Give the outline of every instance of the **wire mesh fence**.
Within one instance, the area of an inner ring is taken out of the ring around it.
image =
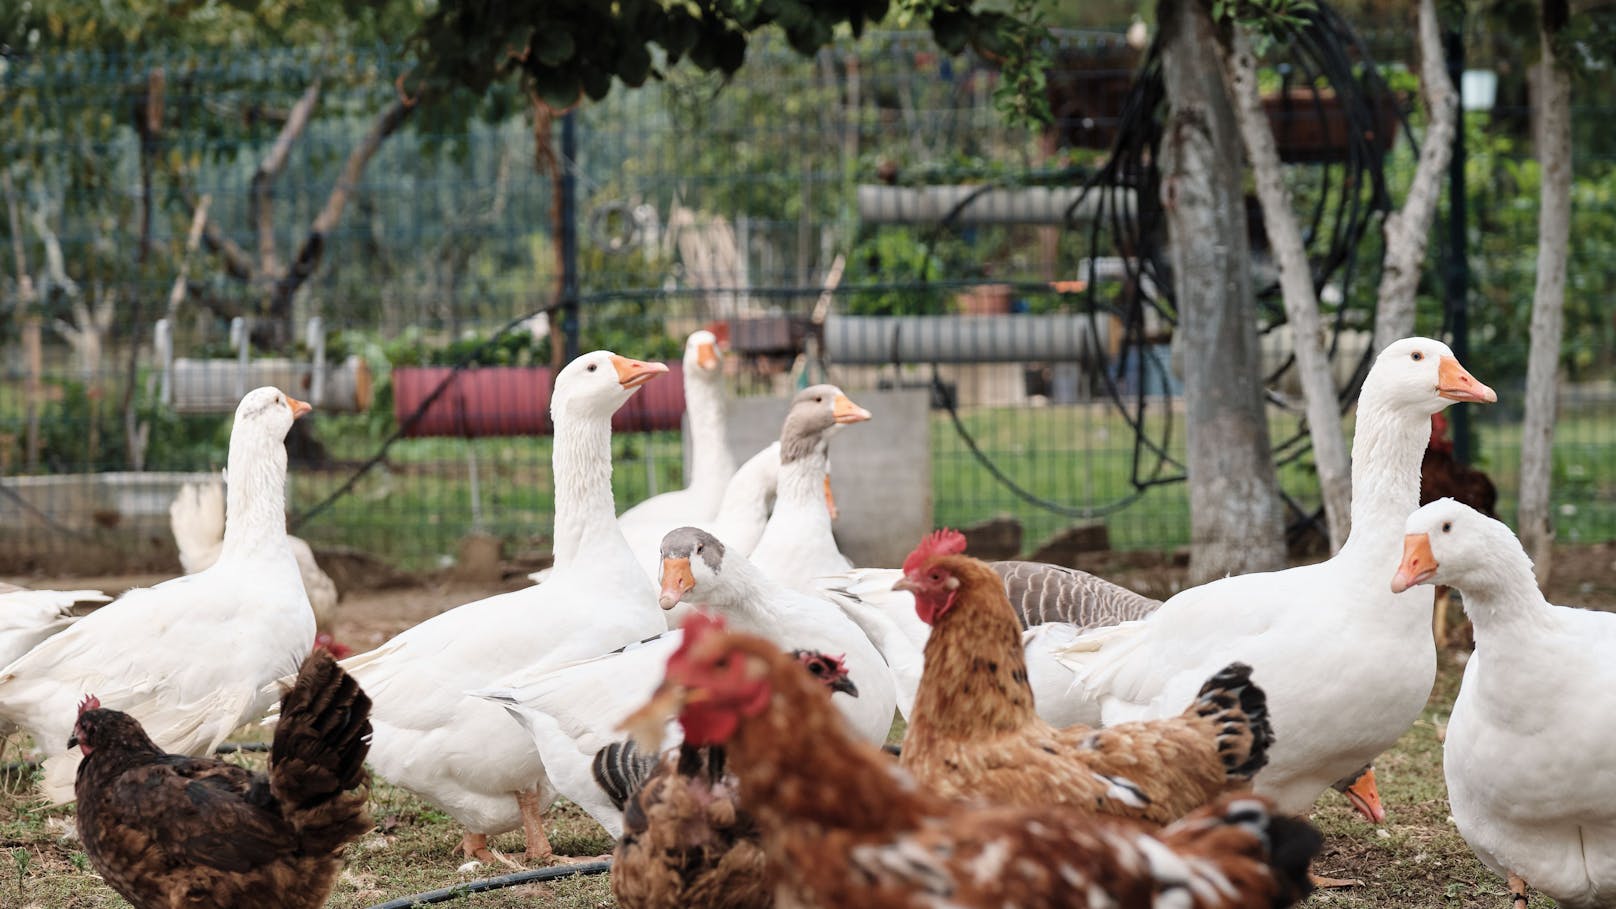
[[[1022,523],[1026,550],[1071,524],[1103,525],[1111,547],[1168,550],[1188,543],[1181,395],[1165,277],[1140,269],[1139,234],[1105,229],[1159,205],[1151,182],[1113,171],[1106,203],[1090,191],[1129,126],[1130,85],[1147,56],[1113,32],[1063,34],[1049,82],[1057,122],[1046,131],[1008,128],[990,103],[997,73],[986,61],[940,55],[924,36],[885,32],[807,60],[765,41],[732,83],[682,71],[572,113],[575,146],[563,148],[560,123],[518,93],[402,102],[401,61],[389,48],[274,50],[224,56],[163,49],[138,58],[67,54],[5,61],[0,77],[0,158],[5,200],[0,452],[1,572],[54,564],[64,552],[163,553],[173,490],[223,466],[231,399],[257,383],[320,391],[321,412],[292,439],[292,509],[299,533],[319,544],[352,546],[416,569],[444,562],[472,529],[500,536],[517,555],[547,551],[553,500],[547,434],[473,428],[451,394],[448,422],[418,432],[406,426],[450,369],[482,377],[498,412],[534,409],[567,313],[558,309],[569,236],[574,237],[580,344],[675,361],[688,331],[719,324],[728,332],[730,393],[775,396],[814,380],[849,389],[919,389],[933,402],[925,443],[934,522],[961,526],[1004,515]],[[1535,263],[1537,171],[1530,157],[1529,100],[1507,79],[1489,109],[1466,114],[1471,371],[1500,390],[1501,404],[1473,414],[1474,459],[1498,484],[1503,516],[1513,513],[1527,325]],[[1616,282],[1606,264],[1616,240],[1616,143],[1608,92],[1579,93],[1565,388],[1554,453],[1560,537],[1588,543],[1616,538],[1615,323],[1602,305]],[[1299,202],[1321,212],[1308,239],[1323,257],[1350,197],[1330,150],[1343,143],[1311,91],[1318,75],[1276,57],[1263,75]],[[618,506],[683,485],[677,395],[669,395],[614,438]],[[1358,271],[1324,283],[1341,382],[1348,386],[1365,352],[1379,253],[1378,215],[1362,212]],[[1367,41],[1394,114],[1417,116],[1407,36],[1383,34]],[[1446,229],[1439,226],[1421,295],[1420,331],[1448,332]],[[1281,480],[1302,521],[1318,500],[1304,443],[1280,446]],[[1400,197],[1415,163],[1406,135],[1389,137],[1375,154],[1393,199]],[[1299,396],[1283,375],[1274,381],[1271,429],[1276,441],[1297,437]],[[1264,362],[1276,376],[1288,357],[1272,292],[1264,297]],[[1494,65],[1485,36],[1472,36],[1473,66]]]

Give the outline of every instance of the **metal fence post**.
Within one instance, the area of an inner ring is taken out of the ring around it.
[[[1465,113],[1461,99],[1449,170],[1449,206],[1445,306],[1452,333],[1452,350],[1461,363],[1468,363],[1468,295],[1470,278],[1467,251],[1467,225]],[[1470,407],[1454,407],[1449,410],[1453,429],[1454,453],[1459,462],[1469,464],[1471,460]],[[1445,55],[1450,77],[1455,86],[1462,86],[1464,65],[1463,22],[1444,33]]]
[[[562,255],[563,259],[561,320],[568,361],[579,355],[579,294],[576,178],[577,156],[576,111],[569,110],[562,118],[561,143],[561,169],[562,191],[561,197]]]

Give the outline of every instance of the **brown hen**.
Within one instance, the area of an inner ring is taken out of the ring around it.
[[[965,538],[956,531],[941,531],[928,537],[907,559],[899,587],[913,592],[918,612],[932,627],[925,649],[925,667],[901,752],[901,763],[925,786],[947,797],[983,799],[997,804],[1032,805],[1060,804],[1162,824],[1172,821],[1249,780],[1264,764],[1272,735],[1263,692],[1250,680],[1250,668],[1236,662],[1209,679],[1183,715],[1167,719],[1128,723],[1097,730],[1079,726],[1057,729],[1038,717],[1027,676],[1021,628],[999,575],[988,564],[964,555]]]
[[[684,640],[655,696],[628,721],[637,731],[658,734],[669,711],[677,714],[691,746],[724,744],[743,799],[758,825],[778,904],[833,909],[917,909],[944,905],[968,909],[1013,905],[1028,909],[1151,909],[1170,905],[1182,909],[1290,906],[1308,893],[1307,866],[1322,843],[1317,831],[1301,820],[1270,816],[1268,802],[1255,796],[1230,796],[1162,831],[1061,806],[1018,808],[954,802],[920,787],[878,749],[850,737],[839,715],[792,659],[761,638],[724,631],[721,622],[698,614],[686,623]]]
[[[105,709],[91,696],[81,708],[72,742],[86,755],[76,771],[77,827],[91,864],[113,888],[138,909],[221,909],[251,906],[260,909],[309,909],[323,905],[341,866],[342,846],[371,828],[361,787],[370,733],[369,699],[325,650],[315,650],[304,662],[293,687],[283,695],[267,773],[257,773],[221,760],[166,754],[151,741],[137,720],[117,710]]]
[[[773,904],[773,893],[765,878],[765,860],[755,823],[737,798],[735,777],[725,771],[725,748],[685,744],[658,759],[640,753],[631,740],[600,749],[592,764],[596,781],[624,813],[624,833],[615,850],[612,872],[612,892],[621,909],[701,907],[708,909],[765,909]],[[840,658],[800,649],[791,655],[831,692],[839,690],[857,698],[857,690]]]

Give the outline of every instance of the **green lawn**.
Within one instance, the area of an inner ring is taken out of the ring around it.
[[[474,525],[468,454],[475,457],[483,528],[526,550],[546,551],[554,498],[549,468],[550,438],[408,439],[393,446],[386,465],[367,476],[353,492],[302,532],[315,541],[357,546],[409,568],[433,567],[453,553],[457,540]],[[1115,410],[1100,404],[1058,407],[973,409],[964,414],[965,426],[988,456],[1010,477],[1037,496],[1074,508],[1104,508],[1132,494],[1133,433]],[[1616,473],[1616,411],[1591,408],[1565,414],[1556,429],[1555,474],[1558,531],[1563,542],[1589,542],[1616,538],[1616,485],[1598,479]],[[1005,513],[1023,521],[1028,549],[1073,521],[1023,502],[981,466],[956,433],[947,415],[932,416],[933,520],[939,525],[963,526]],[[1188,544],[1188,505],[1183,483],[1152,486],[1128,506],[1105,516],[1113,546],[1120,549],[1169,549]],[[614,487],[620,508],[644,497],[650,488],[665,491],[681,485],[680,446],[676,432],[658,432],[614,437]],[[1501,515],[1512,519],[1519,466],[1519,423],[1487,420],[1485,409],[1476,407],[1478,461],[1499,486]],[[294,471],[294,503],[305,509],[347,479],[347,470],[315,471]],[[348,431],[340,418],[322,426],[321,434],[337,458],[357,460],[372,453],[368,434]],[[1317,503],[1317,482],[1309,461],[1300,459],[1281,468],[1281,484],[1298,502]],[[1172,428],[1170,455],[1183,459],[1183,422],[1178,418]],[[1272,428],[1277,439],[1294,433],[1295,419],[1276,416]]]

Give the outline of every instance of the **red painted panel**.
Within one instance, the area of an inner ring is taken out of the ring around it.
[[[468,437],[547,435],[553,431],[549,410],[553,371],[548,367],[477,367],[463,370],[452,378],[451,384],[405,434],[411,437],[447,436]],[[640,388],[613,418],[614,432],[633,432],[679,428],[684,408],[682,363],[672,361],[669,372]],[[398,367],[392,373],[395,418],[402,424],[452,371],[450,367]]]

